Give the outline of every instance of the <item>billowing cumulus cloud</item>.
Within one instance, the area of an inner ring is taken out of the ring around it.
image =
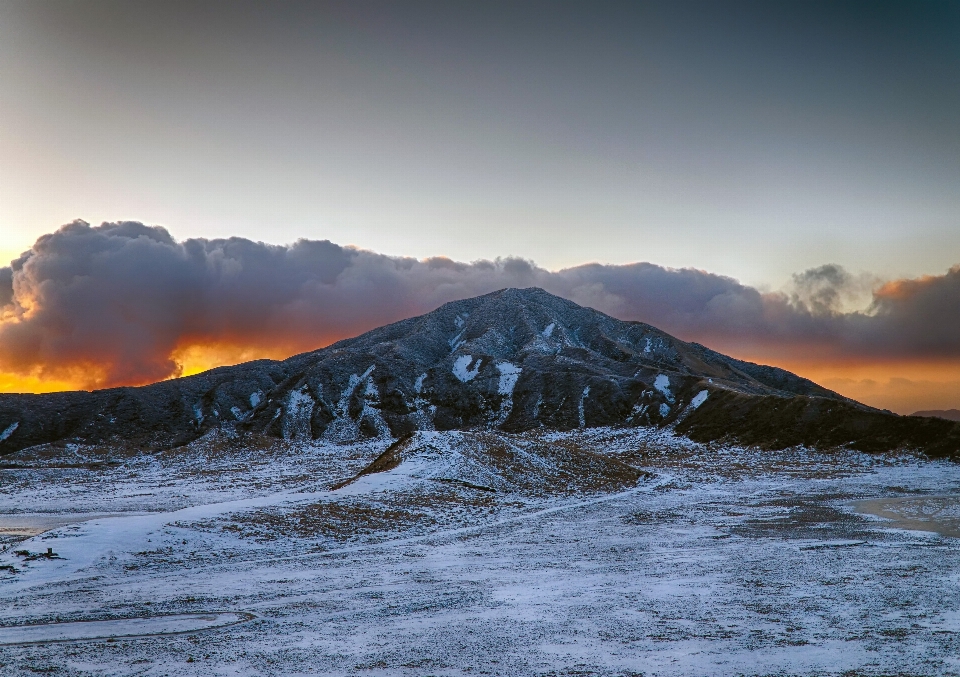
[[[133,222],[107,223],[95,228],[79,220],[39,239],[30,251],[0,270],[0,370],[70,380],[88,387],[145,383],[178,374],[177,351],[196,344],[250,347],[276,354],[309,350],[386,323],[428,311],[445,302],[509,287],[536,286],[623,319],[642,320],[684,338],[739,355],[806,355],[812,352],[833,358],[909,359],[960,358],[960,267],[941,276],[876,284],[875,280],[853,276],[837,266],[824,266],[795,276],[792,290],[766,294],[726,277],[691,269],[673,270],[647,263],[616,266],[593,264],[552,272],[525,260],[511,258],[463,263],[440,258],[422,260],[387,256],[321,241],[301,240],[289,246],[269,245],[239,238],[174,240],[166,230]],[[862,312],[847,309],[866,294],[869,304]]]
[[[791,297],[795,304],[804,306],[817,314],[835,314],[864,306],[869,301],[873,291],[880,283],[879,279],[868,274],[853,275],[842,267],[834,264],[827,264],[798,273],[793,275],[793,287]]]

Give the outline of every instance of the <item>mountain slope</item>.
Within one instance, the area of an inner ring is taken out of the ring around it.
[[[45,442],[72,440],[94,443],[115,440],[134,445],[177,446],[220,426],[289,439],[320,439],[344,443],[367,437],[397,437],[418,430],[491,429],[518,431],[542,427],[561,430],[606,425],[674,425],[694,438],[739,440],[761,446],[850,444],[867,449],[919,446],[941,455],[960,450],[960,425],[929,419],[904,419],[863,406],[784,370],[738,361],[697,344],[683,342],[647,324],[618,320],[537,289],[508,289],[475,298],[449,303],[428,314],[395,323],[322,349],[280,361],[257,361],[143,387],[60,394],[0,396],[0,454]],[[829,420],[831,433],[825,437],[819,423]]]
[[[953,421],[960,421],[960,410],[956,409],[951,409],[947,410],[930,410],[918,411],[910,415],[912,416],[919,417],[935,417]]]

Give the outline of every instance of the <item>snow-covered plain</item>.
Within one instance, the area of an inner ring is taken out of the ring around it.
[[[26,451],[5,459],[0,475],[0,567],[0,608],[0,674],[7,675],[353,675],[943,675],[960,674],[960,543],[954,537],[960,466],[903,455],[872,457],[850,452],[826,454],[800,449],[772,452],[695,444],[664,431],[589,429],[491,438],[458,433],[420,433],[393,464],[344,484],[387,450],[390,439],[356,444],[288,442],[252,451],[215,436],[171,453],[135,454],[76,448]],[[235,624],[199,623],[194,631],[179,620],[220,613]],[[644,469],[649,476],[627,482],[616,461]],[[130,638],[152,624],[188,632]],[[57,643],[14,645],[25,635],[57,637]],[[103,628],[117,628],[110,639],[88,639]],[[600,456],[595,465],[576,454],[583,448]],[[574,461],[597,481],[571,475]],[[60,623],[35,631],[21,626]],[[113,622],[95,627],[77,621]]]

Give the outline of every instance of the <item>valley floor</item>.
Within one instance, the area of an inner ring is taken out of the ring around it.
[[[292,444],[251,452],[214,438],[174,452],[146,455],[77,449],[24,452],[4,459],[0,476],[0,604],[0,673],[7,675],[655,675],[960,675],[960,465],[905,456],[871,457],[855,453],[767,452],[696,444],[661,431],[597,429],[566,434],[488,437],[457,433],[422,433],[396,463],[332,490],[380,456],[388,441],[347,446]],[[629,466],[649,472],[637,480]]]

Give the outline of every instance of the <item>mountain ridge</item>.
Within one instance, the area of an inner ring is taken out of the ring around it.
[[[940,456],[960,453],[960,425],[937,419],[911,419],[873,409],[784,370],[737,360],[695,343],[686,343],[646,323],[622,321],[535,288],[503,290],[442,305],[430,313],[400,321],[282,361],[259,360],[141,387],[35,395],[0,395],[0,455],[43,443],[118,443],[151,448],[177,447],[220,427],[290,440],[349,442],[371,437],[399,437],[418,430],[489,429],[517,432],[537,428],[564,430],[602,426],[672,426],[695,440],[739,442],[764,447],[809,446],[848,446],[870,450],[913,448]]]
[[[924,410],[915,412],[910,416],[919,417],[934,417],[954,421],[960,421],[960,410],[956,409],[949,409],[945,410]]]

